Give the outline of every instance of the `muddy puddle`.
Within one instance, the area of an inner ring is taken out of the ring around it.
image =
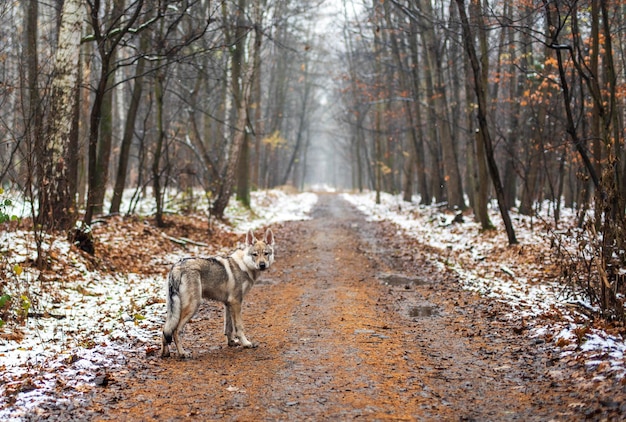
[[[426,286],[432,284],[431,282],[423,278],[417,277],[413,277],[400,274],[380,274],[377,278],[384,284],[389,286],[398,287],[402,287],[409,288],[419,286]]]
[[[433,306],[424,305],[420,306],[413,306],[408,309],[408,316],[415,318],[424,318],[436,316],[440,315],[439,309]]]

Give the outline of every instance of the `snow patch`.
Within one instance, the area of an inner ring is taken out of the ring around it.
[[[626,375],[624,356],[626,345],[624,338],[610,335],[603,331],[572,321],[588,319],[583,315],[575,314],[575,304],[591,308],[578,293],[569,287],[545,278],[546,268],[550,265],[549,238],[536,229],[537,219],[511,212],[519,245],[515,248],[509,248],[504,228],[496,206],[490,210],[490,219],[497,226],[497,230],[489,233],[482,233],[479,224],[473,220],[473,216],[463,216],[463,223],[454,223],[455,215],[439,205],[423,206],[403,201],[402,196],[381,193],[378,205],[373,191],[360,194],[341,194],[344,198],[362,212],[371,221],[391,221],[407,234],[436,251],[421,250],[434,262],[458,274],[459,283],[466,289],[510,305],[509,318],[522,321],[529,326],[531,337],[550,338],[555,348],[560,347],[563,355],[576,353],[591,366],[597,365],[598,357],[602,357],[616,377],[621,378]],[[546,249],[544,262],[527,261],[520,257],[524,252],[525,244]],[[547,323],[539,317],[556,311],[560,317],[561,323]],[[575,215],[569,210],[561,210],[562,221],[574,221]],[[549,220],[550,207],[544,206],[539,212],[545,222]],[[584,329],[585,333],[580,341],[576,333]],[[501,253],[503,248],[511,249],[511,253]],[[572,347],[562,347],[565,343]]]

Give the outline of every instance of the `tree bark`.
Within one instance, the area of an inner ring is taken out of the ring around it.
[[[68,159],[69,140],[71,136],[76,104],[76,91],[78,87],[80,42],[85,11],[80,0],[66,0],[63,5],[59,35],[58,46],[55,56],[54,75],[51,94],[50,110],[45,138],[42,170],[43,174],[40,180],[40,192],[39,214],[37,220],[38,224],[50,229],[68,229],[74,226],[76,219],[75,199],[72,194],[71,189],[72,183],[69,179],[71,175]]]
[[[116,178],[110,210],[110,214],[119,213],[123,195],[126,184],[126,180],[130,151],[134,133],[135,125],[141,100],[143,87],[143,77],[146,62],[144,58],[140,57],[137,62],[135,73],[133,89],[126,119],[123,136],[121,143]],[[148,40],[147,35],[143,34],[140,43],[144,50]]]
[[[464,4],[464,0],[455,0],[459,11],[463,31],[465,48],[470,60],[474,78],[474,87],[478,103],[478,118],[479,128],[483,133],[485,144],[487,162],[497,198],[500,211],[505,227],[510,245],[518,243],[515,234],[510,217],[505,202],[504,193],[495,158],[493,146],[487,122],[487,107],[486,88],[483,83],[480,65],[476,52],[473,40],[473,37]]]
[[[420,66],[417,37],[414,35],[409,38],[409,46],[411,57],[413,58],[411,79],[414,102],[414,122],[412,126],[412,137],[414,144],[416,159],[416,165],[418,184],[418,191],[420,195],[422,204],[430,204],[432,200],[432,196],[428,187],[428,182],[425,159],[425,153],[422,126],[421,88],[420,73]],[[411,20],[411,34],[413,34],[417,34],[417,25],[415,21]]]
[[[494,228],[488,213],[489,187],[490,178],[488,166],[486,160],[486,146],[485,133],[482,129],[477,131],[472,131],[475,139],[475,158],[474,162],[476,166],[475,191],[474,201],[475,205],[474,213],[481,225],[481,230],[489,230]],[[480,21],[479,6],[474,3],[471,7],[474,12],[471,17],[474,25],[480,33],[479,37],[481,48],[482,60],[481,65],[480,82],[483,87],[486,87],[488,83],[488,55],[486,49],[486,34],[481,30],[482,26]],[[468,104],[473,104],[474,100],[471,94],[472,90],[471,83],[472,76],[466,77],[466,88],[468,99]],[[465,63],[468,76],[472,71],[471,64],[468,57]],[[474,117],[473,111],[470,111],[470,119]]]
[[[262,150],[262,141],[264,134],[264,129],[265,125],[263,121],[262,105],[261,60],[261,50],[263,37],[261,29],[263,26],[263,14],[264,8],[260,0],[254,0],[255,30],[254,56],[253,60],[255,68],[255,74],[253,90],[254,114],[253,133],[254,131],[254,154],[250,164],[252,168],[250,177],[251,183],[253,188],[259,188],[262,184],[260,176],[260,170]]]
[[[39,0],[29,0],[23,2],[25,18],[25,27],[23,43],[24,57],[26,64],[26,82],[22,89],[23,102],[26,106],[24,113],[24,122],[28,153],[25,160],[27,164],[24,168],[28,196],[31,200],[31,213],[34,218],[39,211],[35,207],[35,194],[34,190],[35,183],[39,186],[43,186],[44,176],[43,165],[45,161],[44,144],[42,133],[43,125],[43,116],[39,88],[38,34],[38,28]],[[43,192],[40,188],[37,193],[39,197],[37,202],[41,205]],[[41,242],[37,242],[38,256],[41,255]],[[0,175],[1,180],[4,175]]]
[[[298,125],[295,145],[288,162],[287,168],[282,179],[282,185],[286,185],[288,182],[298,156],[300,152],[307,127],[307,113],[311,88],[311,83],[309,79],[308,57],[305,53],[305,57],[303,67],[304,74],[302,76],[302,81],[304,92],[301,101],[301,106],[298,118]],[[295,179],[294,181],[294,186],[296,186]]]
[[[252,63],[248,63],[247,69],[244,73],[244,53],[246,34],[243,22],[246,0],[238,0],[238,22],[236,34],[235,52],[232,57],[232,79],[231,84],[233,91],[233,96],[237,110],[237,117],[233,139],[230,145],[228,155],[221,179],[218,195],[211,209],[211,213],[218,219],[223,220],[225,210],[230,200],[237,178],[237,171],[244,143],[248,141],[248,111],[252,90],[253,81],[255,76],[255,67]]]
[[[459,169],[455,143],[452,137],[447,106],[446,90],[443,78],[444,71],[442,67],[441,58],[436,45],[437,40],[432,22],[424,21],[422,36],[424,43],[427,62],[434,92],[434,97],[433,101],[435,122],[430,122],[437,125],[438,133],[438,139],[441,145],[441,150],[443,159],[444,179],[447,194],[448,208],[453,209],[466,209],[464,198],[461,177]],[[430,0],[420,0],[420,6],[426,16],[433,17],[434,13]]]
[[[135,9],[132,14],[124,23],[123,29],[112,30],[112,34],[103,34],[100,27],[101,23],[100,16],[100,1],[91,2],[91,22],[94,33],[93,38],[96,42],[101,61],[101,69],[94,97],[90,118],[88,162],[88,196],[84,222],[90,225],[94,215],[102,210],[111,146],[111,107],[106,103],[111,101],[112,97],[106,98],[113,94],[108,92],[110,79],[114,76],[110,72],[116,49],[123,37],[137,20],[142,9],[143,0],[139,0],[135,5]],[[124,12],[121,0],[115,0],[115,4],[108,22],[117,22]]]
[[[441,144],[438,142],[439,136],[437,125],[437,118],[435,99],[434,74],[434,61],[432,55],[437,53],[432,51],[433,45],[428,35],[428,29],[424,25],[420,25],[422,32],[422,42],[424,50],[425,62],[423,66],[427,108],[427,121],[426,119],[427,131],[426,136],[427,144],[430,154],[430,178],[431,194],[437,203],[443,202],[447,199],[445,189],[445,184],[441,171]],[[426,26],[432,25],[431,23],[427,23]],[[427,204],[431,202],[429,197]],[[423,0],[419,0],[421,5]],[[434,33],[430,35],[434,38]]]
[[[242,86],[243,67],[245,63],[245,53],[247,37],[247,26],[245,20],[246,6],[246,0],[238,0],[236,15],[236,26],[234,34],[234,45],[232,49],[231,64],[232,74],[231,85],[235,107],[233,111],[240,112],[242,100],[241,96],[243,91]],[[236,182],[237,182],[236,196],[243,206],[249,208],[250,206],[249,154],[250,144],[250,137],[246,131],[244,131],[244,136],[237,160]]]
[[[155,217],[157,227],[164,227],[163,212],[163,196],[161,182],[161,173],[160,162],[166,135],[165,131],[163,115],[164,105],[164,82],[165,76],[163,70],[157,63],[158,69],[155,76],[154,89],[156,105],[156,143],[152,166],[152,171],[153,193],[156,204],[156,210]]]
[[[28,171],[31,176],[33,164],[35,167],[35,174],[41,179],[43,173],[42,165],[44,161],[43,152],[43,144],[41,135],[43,114],[41,109],[39,87],[38,88],[39,72],[38,49],[37,41],[38,37],[38,10],[39,0],[28,0],[23,3],[25,16],[24,47],[26,66],[26,84],[22,91],[22,95],[26,104],[25,117],[25,131],[30,153],[28,159],[30,163]],[[31,185],[31,181],[27,181],[27,185]],[[42,183],[40,179],[38,183]]]
[[[247,100],[242,100],[239,109],[239,114],[236,126],[236,132],[229,150],[229,157],[224,172],[218,196],[215,201],[212,207],[212,214],[218,219],[223,220],[224,216],[224,212],[228,204],[233,191],[233,187],[236,179],[236,172],[241,149],[246,137],[247,123]]]
[[[249,208],[251,207],[250,187],[250,137],[247,131],[243,142],[238,163],[236,198],[244,207]]]

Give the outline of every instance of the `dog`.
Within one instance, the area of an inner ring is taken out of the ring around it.
[[[167,314],[162,333],[162,342],[161,357],[170,356],[169,344],[174,340],[179,358],[192,357],[183,348],[181,334],[185,325],[197,311],[203,298],[218,301],[224,303],[224,331],[230,347],[240,345],[246,348],[254,348],[258,345],[248,340],[245,335],[241,313],[242,303],[245,296],[255,283],[261,272],[270,268],[274,261],[274,249],[275,239],[272,230],[268,228],[262,240],[257,240],[251,230],[247,231],[244,249],[239,249],[227,257],[185,258],[173,265],[167,280]]]

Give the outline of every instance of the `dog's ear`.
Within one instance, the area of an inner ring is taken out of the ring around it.
[[[275,242],[274,236],[272,230],[268,228],[265,234],[265,238],[264,239],[266,243],[272,246],[274,246],[274,242]]]
[[[246,236],[246,245],[249,246],[254,245],[256,242],[257,241],[251,228],[247,233]]]

